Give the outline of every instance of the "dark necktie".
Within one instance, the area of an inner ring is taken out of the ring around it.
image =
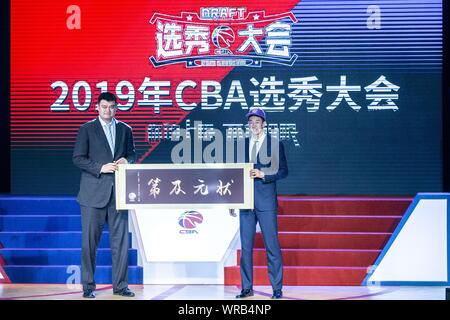
[[[258,142],[259,141],[255,140],[252,148],[250,162],[255,163],[257,163],[257,154]]]

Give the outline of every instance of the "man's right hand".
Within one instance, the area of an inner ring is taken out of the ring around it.
[[[101,169],[101,173],[114,173],[118,168],[117,164],[113,163],[108,163],[104,165],[103,165]]]

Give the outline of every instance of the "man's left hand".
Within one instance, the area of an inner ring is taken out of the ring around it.
[[[119,159],[114,162],[116,164],[128,164],[128,163],[127,159],[126,159],[122,157],[122,158]]]
[[[261,171],[257,169],[251,169],[250,172],[250,177],[253,178],[258,178],[263,179],[265,175],[264,172]]]

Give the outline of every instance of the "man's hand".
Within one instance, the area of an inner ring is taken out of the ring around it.
[[[264,172],[261,171],[257,169],[251,169],[250,172],[250,178],[259,178],[263,179],[265,175]]]
[[[101,173],[114,173],[118,168],[116,163],[108,163],[104,165],[103,165],[101,169]]]
[[[127,159],[122,157],[122,158],[119,159],[113,162],[116,164],[128,164],[128,163]]]

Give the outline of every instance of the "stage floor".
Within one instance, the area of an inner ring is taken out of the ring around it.
[[[211,285],[130,285],[130,289],[137,295],[133,298],[126,298],[118,296],[112,294],[112,287],[108,285],[97,285],[96,299],[83,299],[81,285],[49,284],[0,284],[0,300],[123,300],[236,300],[235,295],[241,290],[235,286]],[[285,300],[445,300],[445,287],[427,286],[408,287],[404,286],[356,286],[352,287],[346,286],[284,286],[283,291]],[[255,286],[255,296],[245,300],[265,300],[270,298],[272,292],[270,286]]]

